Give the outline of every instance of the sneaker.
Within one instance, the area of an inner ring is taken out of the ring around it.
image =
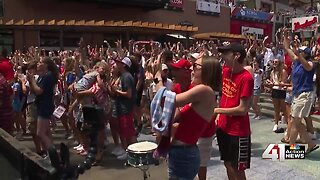
[[[117,159],[120,160],[126,160],[127,158],[127,153],[125,153],[119,156],[117,156]]]
[[[309,137],[310,136],[312,140],[316,140],[317,138],[317,136],[315,132],[313,133],[309,133]]]
[[[285,131],[285,129],[283,128],[279,128],[273,132],[278,133],[284,133]]]
[[[49,155],[47,155],[42,158],[50,164],[51,164],[51,161]]]
[[[70,135],[65,139],[69,140],[74,139],[74,135],[72,134]]]
[[[78,151],[77,154],[81,154],[85,152],[87,150],[84,149],[82,149]]]
[[[76,150],[81,147],[82,147],[82,144],[77,144],[79,145],[72,148],[75,150]]]
[[[116,153],[122,148],[120,146],[116,146],[111,152],[112,155],[116,155]]]
[[[261,120],[261,117],[259,116],[257,116],[253,119],[257,120]]]
[[[19,141],[23,141],[24,140],[23,135],[23,133],[22,132],[18,132],[15,138]]]
[[[278,129],[278,125],[276,123],[273,128],[273,132],[274,132]]]
[[[83,156],[87,156],[88,152],[89,151],[85,151],[85,150],[81,152],[80,155]]]
[[[126,154],[126,152],[123,148],[119,147],[116,148],[118,149],[115,148],[114,152],[111,153],[116,156],[120,156],[124,154]]]
[[[76,150],[80,152],[84,150],[84,147],[82,146],[77,149]]]
[[[315,115],[320,115],[320,111],[316,111],[312,114]]]

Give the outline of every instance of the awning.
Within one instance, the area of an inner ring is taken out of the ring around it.
[[[217,38],[234,39],[246,39],[247,37],[243,35],[233,34],[217,32],[212,32],[208,33],[202,33],[193,35],[192,37],[196,39],[201,39],[208,40]]]
[[[25,19],[17,20],[12,19],[10,20],[6,20],[0,19],[0,26],[73,26],[94,27],[125,27],[140,28],[159,29],[176,31],[189,32],[194,32],[198,31],[198,27],[190,26],[186,26],[170,24],[157,23],[153,22],[131,21],[116,21],[94,20],[56,20],[58,19],[47,20],[41,19],[43,20],[34,20],[36,19],[28,20],[23,20]]]

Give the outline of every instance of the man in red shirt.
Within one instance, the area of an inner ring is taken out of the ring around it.
[[[254,82],[251,74],[241,65],[246,56],[246,52],[243,46],[239,44],[232,44],[218,48],[218,51],[222,53],[222,57],[225,62],[225,66],[223,68],[223,78],[222,95],[219,108],[214,109],[214,113],[219,114],[218,123],[217,122],[218,127],[216,132],[221,156],[221,160],[223,160],[226,168],[229,179],[246,179],[245,173],[244,169],[250,168],[251,145],[250,130],[250,125],[248,113],[251,97],[253,93],[253,86]]]
[[[171,67],[174,80],[174,84],[175,83],[172,89],[172,91],[178,94],[186,91],[190,89],[191,87],[191,69],[190,69],[192,65],[190,62],[184,59],[180,59],[178,62],[169,64]]]
[[[7,52],[4,48],[4,51],[3,49],[0,55],[0,72],[4,77],[9,84],[10,85],[12,85],[14,80],[14,73],[13,66],[10,62],[9,59],[5,58],[7,57]]]

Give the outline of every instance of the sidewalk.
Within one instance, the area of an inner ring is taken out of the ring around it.
[[[320,150],[313,152],[307,159],[301,160],[289,160],[282,162],[278,162],[270,160],[265,160],[261,158],[262,154],[267,146],[271,143],[275,144],[279,143],[284,133],[277,134],[272,131],[273,124],[270,118],[265,117],[260,120],[251,120],[252,140],[252,149],[251,168],[246,171],[247,177],[248,179],[257,180],[269,179],[276,180],[284,180],[288,179],[293,180],[293,179],[300,180],[313,180],[320,179]],[[211,159],[209,168],[208,169],[208,179],[227,179],[226,171],[223,166],[222,162],[219,161],[220,157],[219,156],[218,148],[215,143],[213,145],[214,149],[213,156]],[[317,143],[319,144],[320,142],[318,139]]]
[[[320,150],[313,152],[307,159],[301,160],[290,160],[282,162],[276,162],[269,160],[263,160],[261,157],[264,150],[271,143],[279,143],[283,135],[272,132],[273,123],[271,122],[271,118],[264,117],[260,120],[251,120],[252,138],[252,150],[251,169],[246,171],[248,179],[259,180],[267,179],[278,180],[290,179],[305,180],[313,180],[320,179]],[[113,147],[113,143],[109,143],[101,166],[93,167],[78,178],[81,180],[93,179],[98,180],[139,180],[143,179],[142,172],[138,169],[124,166],[125,161],[120,161],[110,154]],[[219,159],[219,155],[218,148],[215,140],[213,143],[214,150],[208,168],[208,180],[222,180],[227,179],[227,174],[222,162]],[[64,133],[60,124],[54,136],[54,142],[58,145],[61,141],[66,143],[70,146],[71,162],[73,164],[77,164],[84,160],[84,157],[77,155],[75,151],[71,148],[72,141],[63,139]],[[149,170],[150,176],[149,180],[163,180],[167,179],[167,167],[166,162],[162,161],[159,166],[151,165]],[[22,143],[34,151],[34,148],[31,139],[27,137]],[[141,141],[147,140],[154,141],[154,137],[150,135],[142,135],[137,139]],[[109,132],[108,137],[109,142],[113,141]],[[320,123],[314,123],[317,128],[319,128]],[[316,143],[320,144],[319,139]]]

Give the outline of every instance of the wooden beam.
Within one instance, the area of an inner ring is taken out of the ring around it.
[[[45,20],[43,19],[38,21],[38,25],[45,25]]]
[[[76,21],[75,25],[77,25],[81,26],[85,25],[85,20],[78,20],[80,21]]]
[[[65,20],[61,20],[57,22],[57,25],[65,25],[66,21]]]
[[[169,25],[169,29],[171,30],[175,30],[175,26],[177,25]]]
[[[24,24],[24,20],[19,20],[21,21],[18,21],[14,24],[17,25],[23,25]]]
[[[133,26],[137,27],[141,27],[142,23],[141,21],[135,21],[137,22],[133,22]]]
[[[14,20],[12,19],[8,21],[4,24],[9,25],[13,25],[14,24]]]
[[[91,21],[87,21],[86,20],[85,25],[90,26],[94,25],[95,23],[95,21],[93,20],[89,20]]]
[[[52,21],[48,21],[48,25],[55,25],[56,23],[56,21],[54,20],[50,20]]]
[[[29,21],[24,24],[25,25],[34,25],[35,24],[35,20],[33,19]]]
[[[132,27],[133,25],[133,21],[126,21],[125,23],[124,21],[124,26],[127,26]]]
[[[141,27],[147,27],[145,28],[149,27],[149,23],[147,22],[142,22]]]
[[[121,26],[125,23],[122,21],[117,21],[113,23],[115,24],[113,25],[117,26]]]
[[[76,21],[74,20],[71,20],[67,21],[65,25],[70,25],[71,26],[75,25]]]
[[[107,21],[107,23],[106,21],[104,25],[107,26],[114,26],[114,21]]]
[[[98,26],[104,26],[105,22],[106,21],[103,20],[95,22],[95,25]]]

